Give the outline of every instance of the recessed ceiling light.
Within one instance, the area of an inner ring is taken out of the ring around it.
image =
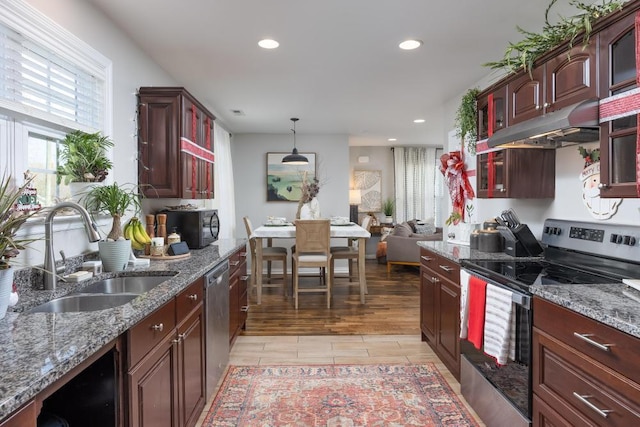
[[[412,50],[417,48],[421,46],[423,43],[422,41],[413,39],[409,39],[404,41],[399,44],[399,47],[404,50]]]
[[[389,138],[388,141],[390,142],[394,142],[398,140],[395,138]]]
[[[263,39],[258,42],[258,45],[263,48],[268,49],[273,49],[278,48],[279,44],[276,40],[270,39]]]
[[[423,119],[416,119],[412,122],[417,123],[423,123],[427,120]]]

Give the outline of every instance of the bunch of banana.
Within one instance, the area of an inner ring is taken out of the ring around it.
[[[143,250],[146,244],[151,244],[151,239],[142,224],[137,217],[132,217],[125,226],[123,231],[125,238],[131,241],[132,249]]]

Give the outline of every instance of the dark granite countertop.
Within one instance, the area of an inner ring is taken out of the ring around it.
[[[613,284],[557,285],[534,285],[529,288],[533,294],[581,314],[634,336],[640,338],[640,292],[620,283]],[[469,246],[448,243],[443,241],[420,241],[417,245],[431,250],[455,262],[459,262],[464,259],[489,260],[497,260],[512,259],[514,258],[503,253],[487,253],[470,249]]]
[[[35,313],[29,314],[20,312],[67,293],[79,290],[91,282],[76,284],[61,284],[56,291],[21,290],[19,304],[0,321],[0,420],[5,417],[110,342],[175,296],[179,292],[238,249],[246,245],[246,239],[223,239],[201,250],[192,250],[189,258],[172,261],[152,261],[149,267],[128,269],[120,275],[146,275],[165,274],[170,275],[166,282],[126,304],[112,309],[89,312],[57,313]],[[98,278],[114,277],[114,273],[103,273]]]

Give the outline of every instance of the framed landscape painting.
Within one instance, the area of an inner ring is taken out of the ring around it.
[[[361,203],[359,207],[359,212],[380,212],[382,208],[381,191],[381,178],[382,174],[380,170],[354,170],[354,187],[361,190]]]
[[[314,179],[316,172],[316,153],[299,153],[309,159],[309,164],[305,165],[290,165],[282,163],[282,159],[291,153],[268,152],[267,157],[267,201],[283,201],[298,202],[302,194],[301,186],[306,173],[308,181]]]

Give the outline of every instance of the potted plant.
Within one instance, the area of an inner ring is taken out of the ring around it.
[[[127,264],[131,251],[131,241],[125,239],[121,222],[122,218],[128,209],[132,208],[137,212],[141,210],[140,199],[137,186],[121,186],[114,182],[112,185],[97,186],[90,189],[88,193],[81,199],[87,209],[91,212],[105,213],[112,216],[112,226],[106,241],[99,241],[99,251],[105,271],[122,271]]]
[[[393,199],[389,198],[383,202],[382,207],[382,211],[386,217],[384,222],[389,224],[393,223],[393,217],[395,210],[395,202]]]
[[[85,184],[87,183],[103,182],[112,166],[112,162],[107,156],[107,149],[113,147],[114,143],[107,137],[98,132],[89,134],[81,131],[75,131],[68,134],[61,143],[60,159],[62,163],[57,169],[57,181],[59,185],[62,181],[70,186],[72,196],[78,196],[96,184]]]
[[[14,269],[10,265],[10,259],[15,257],[30,243],[38,239],[26,239],[17,237],[17,233],[20,228],[36,211],[21,211],[16,209],[16,204],[23,195],[24,191],[30,184],[33,177],[27,178],[22,186],[17,186],[13,185],[11,176],[5,175],[0,180],[0,319],[4,317],[9,303],[9,298],[12,290]]]

